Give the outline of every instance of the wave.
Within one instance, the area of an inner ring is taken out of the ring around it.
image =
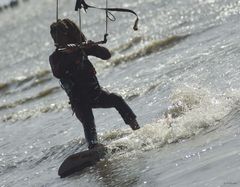
[[[6,89],[8,86],[8,84],[4,83],[0,83],[0,91]]]
[[[116,66],[124,62],[132,61],[136,59],[140,58],[144,56],[147,56],[165,49],[170,48],[177,44],[188,37],[189,37],[189,35],[186,35],[182,36],[172,36],[164,40],[160,40],[152,41],[145,45],[139,49],[134,51],[127,54],[120,54],[120,58],[118,54],[114,59],[110,60],[110,64]],[[114,53],[120,52],[120,53],[125,51],[128,49],[129,49],[135,45],[132,44],[140,43],[140,42],[142,38],[140,37],[138,37],[134,39],[134,40],[127,43],[120,47],[115,49],[116,50],[120,50]]]
[[[135,37],[129,40],[128,42],[121,45],[115,48],[110,51],[112,55],[113,53],[113,55],[117,52],[123,52],[127,51],[127,50],[132,48],[133,47],[137,44],[141,42],[141,40],[142,42],[144,38],[140,36],[136,37]]]
[[[139,87],[131,87],[129,86],[125,88],[121,88],[115,91],[115,92],[120,94],[124,99],[130,101],[136,98],[144,95],[159,87],[164,82],[160,79],[156,79],[158,80],[150,82],[137,86]]]
[[[36,72],[36,73],[29,76],[25,76],[15,77],[15,78],[4,83],[0,83],[0,94],[2,91],[2,94],[6,95],[13,94],[20,91],[24,91],[32,88],[39,85],[40,84],[46,83],[46,82],[51,80],[50,73],[50,71],[48,70],[43,70]]]
[[[16,101],[12,103],[8,103],[0,106],[0,110],[8,109],[10,108],[14,108],[18,106],[19,105],[25,104],[25,103],[34,101],[54,93],[61,88],[59,87],[52,87],[54,88],[50,88],[45,90],[38,93],[37,94],[37,95],[21,99]]]
[[[218,95],[214,95],[208,90],[186,86],[182,86],[182,87],[174,91],[170,98],[172,102],[169,108],[161,118],[154,122],[146,124],[136,131],[129,130],[131,128],[123,129],[118,129],[105,132],[98,134],[100,143],[102,143],[106,145],[108,149],[108,153],[106,159],[111,162],[116,160],[129,158],[129,157],[133,158],[144,152],[156,149],[160,149],[168,144],[178,143],[197,135],[202,135],[210,129],[214,131],[227,123],[239,115],[239,95],[228,94]],[[29,155],[28,157],[9,165],[5,164],[4,168],[0,168],[5,172],[10,171],[15,168],[24,163],[30,167],[34,167],[42,163],[43,163],[55,160],[57,162],[64,160],[68,156],[77,152],[82,151],[87,148],[86,141],[82,138],[76,138],[64,144],[52,146],[43,150],[36,156]],[[187,155],[190,157],[194,155]]]
[[[62,111],[66,109],[66,108],[70,108],[70,107],[67,101],[65,102],[64,102],[56,104],[53,103],[47,106],[32,108],[34,109],[25,109],[17,111],[7,115],[3,115],[0,119],[3,122],[9,122],[9,121],[13,123],[22,120],[20,121],[26,120],[31,118],[36,117],[44,113],[46,113],[56,111]]]
[[[109,161],[117,159],[127,158],[131,156],[137,155],[149,150],[158,149],[166,145],[181,142],[194,136],[203,134],[209,129],[213,128],[215,130],[237,116],[234,116],[239,114],[233,111],[239,111],[239,105],[236,109],[236,100],[225,95],[219,95],[217,96],[212,94],[207,90],[205,90],[189,87],[182,88],[175,91],[171,96],[172,104],[166,112],[161,118],[154,122],[146,124],[136,131],[129,130],[131,128],[123,129],[118,129],[105,132],[98,134],[100,143],[106,144],[108,151],[107,158]],[[35,163],[39,163],[51,159],[60,159],[62,160],[71,154],[81,151],[87,147],[86,142],[83,138],[72,140],[62,145],[56,145],[44,151],[44,153]]]
[[[187,87],[176,90],[171,96],[172,104],[162,117],[155,122],[145,125],[140,129],[133,132],[129,129],[118,130],[105,133],[101,136],[101,142],[107,144],[111,153],[116,153],[116,157],[128,157],[135,154],[154,149],[163,147],[167,144],[177,143],[202,133],[208,129],[213,127],[216,129],[220,127],[227,116],[232,113],[232,111],[236,110],[236,102],[235,98],[224,95],[215,96],[208,91],[195,88],[189,88]],[[234,119],[234,116],[230,117]]]

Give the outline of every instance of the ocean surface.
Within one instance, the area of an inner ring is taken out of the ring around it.
[[[51,73],[48,57],[54,50],[54,45],[49,33],[49,25],[56,20],[56,0],[31,0],[27,2],[20,1],[17,8],[0,11],[0,155],[0,187],[117,187],[236,187],[240,186],[240,28],[240,0],[109,0],[109,7],[121,7],[135,10],[139,16],[139,31],[132,30],[135,17],[128,13],[114,13],[117,21],[108,23],[108,43],[104,45],[111,50],[112,58],[106,62],[92,57],[91,60],[97,70],[100,84],[109,91],[121,94],[137,115],[142,129],[133,132],[123,121],[115,109],[95,109],[94,113],[100,142],[106,145],[109,150],[121,148],[117,152],[110,154],[94,166],[72,176],[62,179],[57,174],[59,166],[66,157],[74,153],[87,149],[82,126],[72,113],[67,96]],[[89,9],[86,13],[82,12],[82,30],[90,40],[97,41],[102,40],[105,32],[105,11]],[[74,11],[75,1],[59,0],[59,18],[69,18],[78,23],[78,14]],[[90,5],[105,7],[105,0],[86,0]]]

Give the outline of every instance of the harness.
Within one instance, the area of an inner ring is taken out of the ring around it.
[[[96,75],[96,70],[88,59],[88,58],[85,53],[83,54],[79,54],[80,51],[76,51],[70,59],[74,61],[79,58],[80,55],[82,58],[80,63],[78,64],[73,64],[73,66],[70,66],[70,70],[66,70],[64,73],[64,77],[60,79],[60,84],[61,86],[66,92],[69,97],[72,97],[73,95],[74,90],[78,89],[79,86],[83,88],[88,86],[95,89],[100,86],[99,85],[98,81],[95,75]],[[87,81],[82,81],[85,80],[85,77]],[[85,76],[86,74],[90,76]],[[71,70],[75,69],[74,70],[74,71]]]

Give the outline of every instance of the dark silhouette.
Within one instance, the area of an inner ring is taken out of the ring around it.
[[[76,116],[81,122],[83,126],[86,140],[87,140],[89,150],[98,144],[97,136],[92,108],[106,108],[115,107],[122,117],[126,124],[130,125],[133,130],[136,130],[140,128],[136,120],[136,116],[121,96],[113,93],[110,93],[102,89],[97,79],[95,70],[88,58],[88,56],[93,56],[105,60],[109,59],[111,55],[108,49],[97,44],[91,41],[87,41],[85,36],[79,29],[75,23],[68,19],[63,19],[53,23],[50,27],[50,33],[55,43],[56,49],[50,56],[49,58],[52,71],[54,76],[60,80],[62,87],[66,92],[69,98],[72,109]],[[78,47],[80,43],[82,47]]]

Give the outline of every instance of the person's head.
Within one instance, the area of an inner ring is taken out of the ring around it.
[[[60,20],[60,18],[58,21],[51,24],[50,29],[50,33],[53,39],[56,46],[58,47],[62,46],[62,47],[67,45],[68,44],[74,44],[82,42],[86,42],[86,38],[75,23],[69,19],[64,19]]]

